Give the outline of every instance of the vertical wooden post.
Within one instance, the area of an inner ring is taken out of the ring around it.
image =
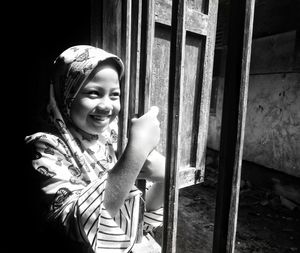
[[[141,37],[140,60],[140,67],[139,98],[138,115],[140,116],[147,112],[149,108],[150,104],[150,96],[149,94],[151,86],[152,66],[153,41],[154,39],[154,0],[143,0],[142,3],[141,31]],[[143,234],[143,223],[144,211],[145,207],[144,202],[141,202],[139,216],[139,229],[138,233],[137,242],[141,242]],[[146,180],[137,180],[137,186],[143,193],[142,197],[145,201],[146,193],[145,191],[146,187]]]
[[[244,134],[245,122],[247,105],[248,81],[250,62],[252,33],[254,10],[254,0],[231,0],[230,7],[229,39],[228,44],[227,59],[225,79],[223,107],[221,137],[220,150],[219,171],[214,232],[213,245],[213,253],[230,252],[234,252],[236,228],[238,211],[239,193]]]
[[[165,196],[164,211],[163,234],[163,253],[176,252],[177,219],[178,215],[178,169],[180,158],[180,153],[177,147],[180,147],[179,140],[180,118],[182,95],[181,88],[184,75],[183,70],[185,46],[185,0],[174,0],[172,4],[171,38],[170,55],[169,87],[168,124],[166,162]]]
[[[140,74],[139,76],[140,62],[140,50],[141,44],[140,46],[141,36],[141,21],[142,11],[141,7],[143,2],[139,0],[132,0],[132,4],[131,23],[132,23],[131,30],[131,62],[130,85],[130,97],[129,102],[130,112],[129,116],[138,114],[138,105],[139,101],[138,94],[139,89],[138,88],[139,80]]]
[[[141,36],[140,71],[139,96],[139,115],[143,114],[149,109],[150,103],[150,95],[149,95],[152,79],[151,81],[152,73],[152,58],[153,52],[154,30],[154,0],[144,0],[142,4]]]
[[[103,11],[102,28],[103,34],[102,43],[103,43],[102,47],[109,52],[110,52],[119,56],[121,56],[122,40],[122,26],[121,22],[122,16],[122,0],[114,0],[106,1],[108,0],[103,0]]]
[[[199,101],[199,108],[196,104],[197,111],[195,114],[198,119],[197,129],[198,135],[196,139],[197,141],[197,150],[195,159],[196,161],[196,169],[203,172],[205,171],[200,169],[205,167],[205,158],[207,142],[207,138],[209,118],[210,98],[211,92],[213,71],[214,53],[217,22],[218,0],[209,0],[207,8],[208,8],[208,22],[207,33],[204,45],[201,49],[203,53],[203,61],[200,62],[204,64],[201,67],[201,73],[202,85],[198,88],[201,89],[196,96],[200,97],[196,100]],[[201,175],[202,177],[205,175]]]
[[[103,42],[102,43],[103,33],[102,25],[103,15],[103,1],[93,0],[91,0],[91,35],[90,42],[91,40],[91,45],[101,48],[102,48]]]
[[[91,44],[97,47],[99,47],[111,53],[121,56],[122,40],[122,0],[109,0],[111,1],[103,0],[91,0]]]
[[[130,85],[131,73],[131,30],[132,18],[131,20],[132,7],[131,0],[123,0],[122,5],[122,19],[121,24],[122,22],[121,39],[122,43],[121,44],[121,57],[124,63],[125,69],[124,77],[121,81],[121,110],[119,116],[119,135],[118,152],[119,156],[125,149],[127,143],[128,121],[130,109],[129,104],[130,89],[131,89]]]

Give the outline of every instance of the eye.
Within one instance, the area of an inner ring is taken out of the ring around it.
[[[88,95],[91,97],[96,97],[100,96],[100,93],[98,91],[94,90],[91,90],[87,92],[87,96]]]
[[[120,96],[120,91],[115,91],[111,93],[111,98],[114,99],[118,99]]]

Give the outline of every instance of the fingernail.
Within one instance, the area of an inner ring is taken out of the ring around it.
[[[160,113],[159,112],[159,108],[156,106],[151,106],[150,110],[154,112],[156,114]]]

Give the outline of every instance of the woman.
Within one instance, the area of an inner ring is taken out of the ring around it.
[[[73,244],[78,252],[135,252],[138,221],[138,214],[141,198],[141,193],[134,185],[136,178],[144,178],[152,182],[146,195],[145,231],[149,232],[154,228],[161,225],[162,215],[164,168],[164,157],[154,150],[159,141],[160,130],[157,118],[158,108],[154,107],[148,112],[139,118],[132,120],[128,143],[122,155],[117,159],[115,153],[115,148],[117,141],[117,116],[120,110],[120,81],[124,72],[123,62],[116,56],[98,48],[86,45],[79,45],[67,49],[55,60],[53,79],[50,88],[50,101],[48,107],[49,121],[45,129],[26,137],[26,144],[32,148],[32,165],[38,174],[45,216],[53,231],[57,231]]]

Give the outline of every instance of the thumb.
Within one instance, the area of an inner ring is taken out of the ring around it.
[[[157,116],[159,112],[159,108],[156,106],[152,106],[149,111],[149,113],[155,117]]]
[[[139,119],[135,117],[136,118],[133,118],[131,119],[131,123],[133,123]]]

